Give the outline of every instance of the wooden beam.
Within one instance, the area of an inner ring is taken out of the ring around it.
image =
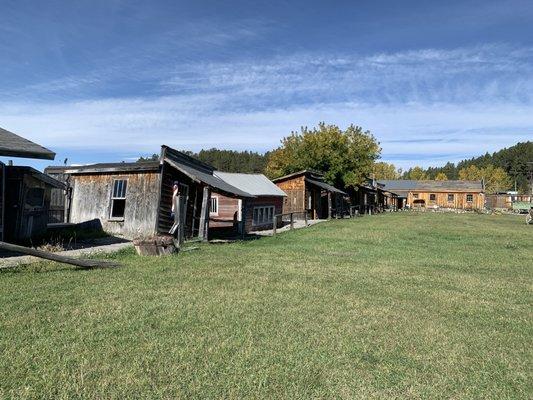
[[[208,234],[209,212],[209,208],[210,188],[207,186],[203,186],[203,194],[201,212],[199,230],[199,238],[205,241],[209,240],[208,239]]]
[[[0,249],[19,253],[36,257],[67,264],[78,266],[84,268],[107,267],[118,267],[120,264],[112,262],[97,260],[88,260],[78,259],[44,251],[12,244],[4,242],[0,242]],[[9,267],[0,267],[1,268],[11,268]]]
[[[331,192],[328,191],[327,195],[328,207],[328,219],[331,219],[332,215],[332,199]]]

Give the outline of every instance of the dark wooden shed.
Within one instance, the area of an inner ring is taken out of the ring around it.
[[[20,167],[7,166],[0,161],[0,241],[11,239],[12,240],[19,236],[26,237],[28,232],[31,234],[34,230],[33,228],[28,230],[28,226],[24,225],[24,221],[14,217],[12,210],[14,199],[18,198],[20,203],[15,205],[19,211],[25,209],[26,205],[23,202],[27,193],[19,191],[17,181],[21,182],[22,187],[27,188],[44,185],[45,195],[48,188],[41,175],[37,177],[38,172],[29,167],[24,171],[16,168]],[[22,137],[0,127],[0,157],[19,157],[24,158],[47,159],[53,160],[55,157],[55,153],[41,146]],[[21,231],[10,225],[18,220],[19,226],[25,226]],[[35,227],[41,226],[39,222],[36,222]],[[8,198],[10,203],[6,204]]]

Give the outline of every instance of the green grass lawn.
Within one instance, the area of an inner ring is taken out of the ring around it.
[[[124,268],[86,271],[51,263],[0,273],[0,398],[394,398],[531,398],[533,394],[533,227],[526,226],[522,217],[478,215],[397,213],[330,222],[260,240],[224,245],[202,245],[201,249],[166,258],[136,257],[131,250],[114,256],[124,264]]]

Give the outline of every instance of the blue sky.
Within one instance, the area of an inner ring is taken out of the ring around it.
[[[533,138],[533,3],[529,1],[223,1],[48,1],[0,0],[0,126],[37,142],[57,152],[56,164],[68,157],[70,163],[133,160],[142,155],[157,153],[161,144],[192,150],[214,147],[262,152],[277,147],[280,139],[301,126],[314,126],[320,121],[344,126],[353,123],[371,131],[382,144],[382,159],[400,167],[437,165],[493,151]],[[16,160],[42,168],[51,162]]]

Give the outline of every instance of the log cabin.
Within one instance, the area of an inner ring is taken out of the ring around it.
[[[324,181],[324,175],[315,171],[303,170],[298,172],[277,178],[272,180],[279,188],[287,194],[283,203],[283,214],[296,213],[295,218],[303,219],[306,212],[310,219],[324,219],[331,218],[344,213],[346,208],[345,197],[347,193],[329,184]]]
[[[29,239],[33,236],[44,233],[47,225],[51,190],[55,188],[62,187],[61,183],[49,177],[30,167],[6,165],[0,161],[0,241],[17,241]],[[55,157],[55,153],[44,147],[0,127],[0,157],[10,157],[53,160]]]
[[[210,220],[210,228],[235,228],[240,233],[249,233],[255,231],[273,229],[274,220],[279,228],[282,221],[274,216],[282,214],[283,200],[287,195],[263,174],[253,174],[231,173],[215,171],[214,175],[254,197],[244,199],[226,196],[214,190],[211,195]]]
[[[485,208],[485,198],[483,181],[473,181],[451,180],[440,181],[432,180],[380,180],[379,182],[385,190],[390,190],[397,194],[403,206],[410,208],[433,208],[473,210],[480,210]]]

